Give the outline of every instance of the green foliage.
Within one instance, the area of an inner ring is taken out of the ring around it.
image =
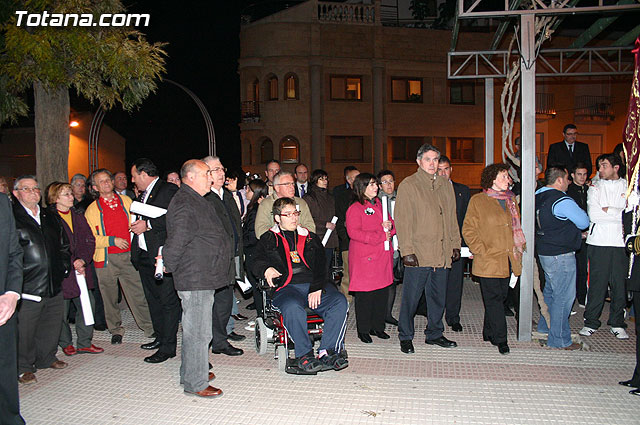
[[[26,106],[19,95],[31,87],[35,81],[41,81],[46,88],[55,89],[62,87],[73,88],[81,95],[92,101],[97,102],[107,109],[119,104],[126,110],[132,110],[157,88],[157,82],[165,71],[164,67],[166,54],[163,49],[164,43],[147,43],[143,34],[131,27],[119,27],[45,26],[29,27],[24,24],[25,16],[21,26],[17,26],[17,14],[7,15],[6,9],[2,8],[0,18],[5,18],[0,24],[0,67],[3,71],[0,81],[0,123],[26,113]],[[31,13],[41,13],[46,10],[49,14],[62,13],[91,14],[95,23],[101,14],[113,14],[126,12],[119,0],[25,0],[10,2],[13,10],[25,10]]]

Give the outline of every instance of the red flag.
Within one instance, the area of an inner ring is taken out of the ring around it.
[[[640,59],[640,36],[635,42],[636,47],[632,52],[635,56],[635,69],[632,84],[629,105],[628,114],[624,129],[623,138],[623,145],[627,162],[627,178],[629,189],[635,188],[640,166],[639,158],[640,156]]]

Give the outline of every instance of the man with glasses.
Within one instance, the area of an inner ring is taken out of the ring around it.
[[[317,229],[309,208],[307,204],[303,199],[294,196],[295,192],[295,180],[293,174],[287,171],[281,171],[273,178],[274,193],[262,201],[258,208],[255,225],[255,234],[258,239],[274,225],[274,219],[272,213],[272,208],[276,199],[283,198],[294,198],[297,206],[300,212],[300,224],[313,232]]]
[[[42,297],[40,302],[23,299],[18,310],[18,371],[20,383],[29,384],[37,382],[34,372],[38,369],[50,368],[55,369],[64,369],[68,364],[56,358],[58,342],[61,331],[64,312],[64,301],[62,291],[62,281],[71,272],[71,259],[69,242],[57,218],[40,207],[41,191],[35,176],[27,175],[16,178],[13,193],[18,201],[14,203],[13,210],[20,244],[24,251],[22,293]]]
[[[551,166],[562,166],[568,170],[572,170],[578,162],[582,162],[587,168],[587,177],[590,177],[592,172],[592,162],[588,145],[577,141],[578,132],[577,127],[573,124],[566,124],[563,130],[564,141],[552,144],[549,148],[547,160],[547,169]]]
[[[86,184],[86,177],[82,174],[78,173],[73,176],[70,182],[72,187],[72,191],[74,198],[74,207],[79,213],[84,213],[86,209],[94,200],[93,198],[87,189]]]

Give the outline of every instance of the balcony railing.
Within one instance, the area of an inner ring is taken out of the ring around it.
[[[554,93],[536,93],[536,115],[556,116]]]
[[[352,4],[325,2],[318,2],[318,20],[320,21],[340,23],[352,23],[374,25],[376,20],[375,5]]]
[[[609,96],[594,96],[584,95],[584,96],[575,96],[575,117],[583,120],[594,121],[613,121],[615,117],[612,106],[612,98]]]
[[[257,101],[245,101],[241,103],[241,116],[242,122],[246,123],[253,122],[260,122],[260,106],[261,102]]]

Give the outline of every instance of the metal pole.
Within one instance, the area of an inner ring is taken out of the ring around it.
[[[520,301],[519,308],[518,341],[530,341],[532,328],[533,275],[534,255],[534,221],[535,201],[534,194],[536,178],[535,173],[535,30],[534,16],[522,14],[521,19],[520,35],[521,43],[521,137],[522,149],[521,163],[522,171],[522,183],[521,206],[522,226],[527,244],[527,249],[523,257],[523,265],[520,283]]]
[[[485,166],[492,164],[494,161],[494,135],[495,131],[494,126],[494,78],[486,78],[485,81]]]

